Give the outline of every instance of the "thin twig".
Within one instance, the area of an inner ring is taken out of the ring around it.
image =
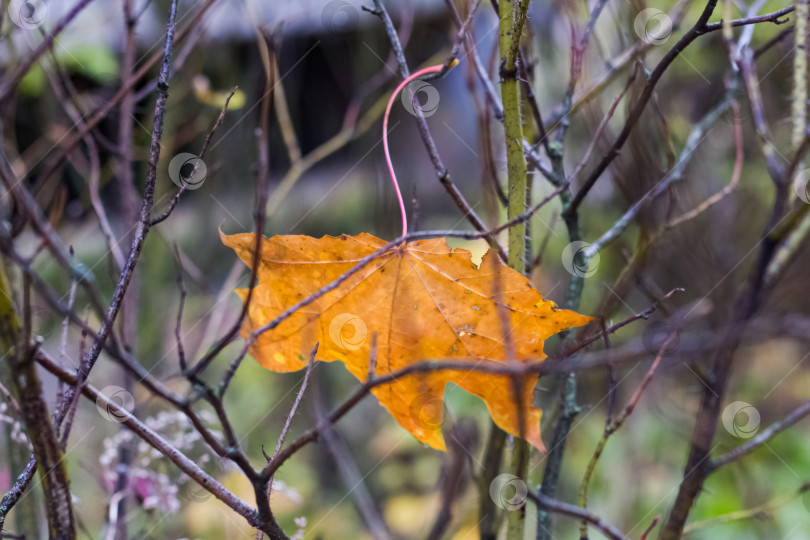
[[[743,137],[739,109],[739,105],[736,101],[731,104],[734,114],[734,127],[736,154],[735,163],[730,182],[724,188],[707,199],[692,210],[685,213],[669,221],[665,226],[667,228],[672,228],[681,224],[698,216],[722,200],[737,188],[742,170],[744,158]]]
[[[476,213],[450,178],[449,173],[443,163],[425,118],[419,114],[415,116],[423,142],[440,182],[459,208],[464,216],[476,230],[481,231],[486,229],[485,224]],[[381,0],[374,0],[375,12],[382,20],[398,63],[400,72],[403,78],[407,78],[410,73],[401,43],[393,23]],[[491,246],[498,249],[501,256],[505,259],[505,253],[494,238],[486,238]]]
[[[310,358],[301,386],[289,413],[275,447],[275,449],[270,461],[276,458],[281,450],[283,443],[302,398],[307,388],[311,372],[314,365],[315,359],[319,344],[316,344],[310,356]]]
[[[366,525],[369,533],[374,540],[386,540],[391,538],[391,534],[375,503],[375,499],[366,486],[363,476],[359,470],[356,462],[337,429],[330,424],[321,434],[321,439],[324,443],[326,449],[333,459],[337,467],[338,472],[355,504],[359,513]],[[325,386],[332,383],[322,376],[316,378],[320,387],[315,390],[313,399],[316,418],[316,422],[320,423],[325,415],[323,395],[328,395]]]
[[[805,481],[794,491],[781,495],[752,508],[728,513],[720,516],[699,521],[692,522],[684,528],[684,535],[686,536],[698,530],[716,525],[729,523],[740,520],[760,518],[772,515],[776,509],[800,497],[806,493],[810,492],[810,481]]]
[[[234,86],[227,98],[213,126],[205,138],[204,143],[197,157],[202,160],[213,136],[216,131],[223,123],[226,111],[231,99],[237,90],[239,86]],[[150,226],[157,225],[169,217],[176,206],[181,196],[187,190],[184,184],[175,194],[170,201],[169,206],[165,213],[153,219]]]
[[[110,113],[121,101],[131,94],[134,87],[142,79],[164,58],[163,51],[159,50],[149,57],[129,79],[124,82],[112,98],[107,101],[86,120],[84,126],[79,128],[70,136],[61,142],[57,150],[49,159],[49,164],[41,174],[41,178],[48,178],[53,175],[73,149],[81,142],[85,136],[101,122],[109,117]],[[199,9],[176,34],[176,42],[181,42],[194,30],[200,27],[200,21],[217,0],[205,0]]]
[[[80,0],[56,25],[34,51],[32,51],[13,73],[7,78],[5,83],[0,91],[0,102],[6,102],[13,92],[17,90],[20,82],[41,56],[52,48],[58,35],[87,7],[92,0]],[[26,9],[27,6],[19,5],[18,9]]]
[[[159,434],[144,424],[114,400],[109,399],[91,384],[86,384],[81,387],[81,391],[84,396],[99,406],[108,410],[137,436],[163,455],[201,486],[242,516],[252,525],[256,526],[258,522],[258,515],[256,510],[252,508],[223,486],[189,458],[170,444]],[[56,363],[40,351],[36,361],[45,369],[71,386],[77,387],[80,375],[62,368]]]
[[[178,354],[179,365],[182,372],[185,372],[187,368],[185,353],[182,336],[182,321],[184,308],[187,295],[187,291],[183,274],[183,268],[179,253],[179,249],[176,244],[174,247],[177,264],[177,277],[176,282],[180,292],[180,296],[177,313],[174,333]]]
[[[632,395],[625,406],[614,419],[607,426],[586,469],[580,489],[579,498],[579,505],[584,509],[587,505],[587,494],[590,481],[596,466],[611,435],[618,430],[632,413],[639,401],[644,391],[650,383],[655,372],[670,345],[677,336],[677,331],[672,331],[666,338],[654,360],[641,382]],[[588,539],[588,519],[582,518],[580,526],[580,540]]]
[[[24,469],[18,476],[11,488],[5,493],[0,503],[0,533],[2,532],[5,521],[9,511],[13,509],[28,487],[36,472],[37,468],[37,461],[33,454]]]
[[[654,186],[628,209],[605,233],[583,250],[586,261],[592,257],[620,235],[633,221],[645,206],[667,191],[672,184],[681,180],[697,148],[702,141],[707,130],[715,120],[721,116],[730,106],[732,102],[732,96],[731,91],[727,91],[722,101],[702,117],[693,127],[685,143],[682,151],[674,167]]]
[[[536,492],[529,490],[527,494],[528,498],[534,502],[537,506],[551,512],[557,513],[579,519],[583,519],[596,528],[609,539],[613,540],[630,540],[619,529],[597,516],[577,506],[566,503],[547,496],[538,491]]]
[[[84,368],[80,371],[82,380],[86,380],[101,352],[107,339],[110,335],[139,258],[144,242],[149,231],[152,206],[154,202],[155,185],[162,138],[166,105],[168,97],[168,86],[177,4],[177,0],[173,0],[171,4],[163,57],[158,88],[158,95],[155,106],[154,121],[146,181],[139,219],[133,243],[124,268],[120,276],[104,321],[96,339],[83,364]],[[68,388],[63,401],[54,416],[55,425],[59,426],[77,389]]]
[[[779,434],[800,421],[810,414],[810,401],[806,401],[788,414],[785,418],[771,425],[743,444],[731,451],[712,460],[709,469],[713,471],[738,459],[750,453],[769,441]]]
[[[198,380],[198,376],[210,363],[238,334],[248,314],[258,276],[263,238],[263,231],[266,220],[266,212],[269,193],[270,177],[268,133],[275,85],[273,64],[277,59],[270,53],[273,40],[277,38],[272,34],[261,31],[257,39],[265,75],[265,91],[262,97],[259,115],[259,125],[256,139],[259,165],[256,178],[254,214],[255,240],[253,256],[250,267],[251,273],[247,289],[248,291],[243,306],[237,319],[227,332],[216,344],[187,374],[190,380]],[[231,364],[219,385],[218,394],[221,400],[243,359],[238,356]]]
[[[708,0],[705,8],[693,27],[674,45],[659,63],[650,75],[642,92],[638,97],[628,117],[622,130],[613,144],[593,170],[582,183],[580,189],[573,198],[566,212],[569,216],[576,214],[579,206],[587,194],[602,174],[618,155],[624,144],[637,123],[658,82],[668,67],[683,50],[696,39],[707,32],[706,27],[718,0]]]
[[[762,98],[759,88],[751,49],[747,44],[741,47],[740,62],[749,97],[754,124],[759,136],[759,142],[766,159],[768,171],[775,188],[775,195],[771,216],[762,233],[757,260],[747,285],[737,296],[731,315],[732,329],[725,333],[715,355],[707,383],[704,387],[681,483],[675,500],[661,534],[661,540],[675,540],[681,537],[684,525],[711,469],[710,453],[721,412],[722,401],[732,370],[736,352],[742,340],[742,333],[749,324],[763,302],[767,271],[772,262],[779,240],[771,235],[784,218],[786,193],[789,186],[784,175],[785,169],[781,161],[773,157],[775,150],[766,138],[767,126],[764,120]],[[758,3],[751,7],[759,9]]]

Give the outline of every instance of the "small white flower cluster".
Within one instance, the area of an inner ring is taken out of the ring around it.
[[[294,521],[298,529],[290,538],[290,540],[302,540],[304,536],[305,529],[307,522],[306,517],[298,517],[294,519]]]
[[[164,512],[172,513],[178,511],[181,505],[181,488],[185,492],[190,490],[192,485],[196,485],[189,477],[168,464],[163,455],[144,441],[137,440],[131,432],[123,430],[103,441],[104,449],[99,459],[103,472],[104,484],[110,496],[114,493],[118,478],[118,462],[119,448],[123,445],[127,445],[135,451],[128,474],[128,488],[141,503],[142,508],[146,510],[159,509]],[[194,460],[202,467],[208,469],[206,465],[212,463],[210,449],[205,443],[200,434],[183,413],[174,411],[165,411],[145,419],[144,423],[163,437],[173,446]],[[203,411],[198,415],[206,425],[216,425],[216,417],[208,411]],[[227,460],[214,460],[218,470],[208,470],[209,474],[216,476],[222,474],[222,466]],[[210,430],[216,438],[223,439],[220,431]]]
[[[278,492],[284,495],[291,501],[296,504],[300,504],[302,501],[302,497],[295,488],[289,486],[284,482],[280,480],[274,479],[272,485],[272,491]]]
[[[4,402],[0,402],[0,423],[5,423],[11,426],[11,431],[9,435],[11,440],[17,443],[25,446],[32,451],[33,449],[31,444],[23,430],[22,423],[8,414],[8,404]]]
[[[149,477],[149,487],[151,494],[146,496],[143,500],[142,504],[144,509],[148,510],[157,509],[167,513],[176,513],[180,508],[180,502],[177,496],[178,492],[178,487],[164,474],[159,474],[138,468],[133,468],[133,474],[139,478]]]

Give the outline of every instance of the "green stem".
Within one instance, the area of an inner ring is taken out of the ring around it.
[[[580,488],[579,497],[579,506],[585,510],[587,507],[587,496],[589,484],[596,466],[606,445],[609,436],[606,431],[600,440],[594,453],[588,465]],[[582,520],[580,524],[580,539],[588,539],[588,521]]]
[[[508,181],[508,219],[513,219],[525,212],[527,207],[527,168],[523,145],[523,129],[521,116],[519,88],[517,76],[517,62],[521,36],[530,0],[501,0],[499,6],[499,42],[501,54],[500,63],[501,88],[506,146]],[[510,228],[508,234],[508,263],[510,267],[525,274],[527,264],[525,253],[527,228],[525,222]],[[528,443],[522,440],[515,439],[511,463],[512,474],[526,482],[529,452]],[[508,514],[507,523],[507,540],[518,540],[523,538],[525,519],[525,505],[519,509]]]
[[[508,218],[512,219],[523,213],[526,208],[526,183],[527,171],[526,160],[523,148],[523,131],[520,107],[519,89],[516,65],[521,32],[525,21],[529,0],[502,0],[499,6],[500,19],[499,23],[501,56],[500,63],[501,93],[504,117],[508,179]],[[508,235],[508,262],[509,266],[522,272],[525,271],[524,250],[526,231],[525,222],[510,228]]]
[[[784,232],[781,232],[784,236],[774,255],[774,256],[767,268],[764,280],[766,286],[771,285],[803,245],[810,231],[810,206],[806,205],[800,207]]]

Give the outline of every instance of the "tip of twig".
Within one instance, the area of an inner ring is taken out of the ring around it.
[[[646,540],[646,539],[649,534],[654,528],[660,520],[660,516],[656,516],[653,520],[649,527],[647,529],[642,535],[640,539],[641,540]]]
[[[443,77],[446,73],[459,64],[459,60],[455,56],[451,56],[451,58],[443,65],[442,69],[432,74],[422,78],[422,80],[434,80]]]

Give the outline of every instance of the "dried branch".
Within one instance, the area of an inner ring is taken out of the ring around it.
[[[587,506],[587,494],[590,481],[596,466],[610,437],[621,427],[636,407],[644,391],[651,381],[653,376],[668,348],[677,336],[677,331],[672,331],[665,339],[653,362],[639,385],[625,406],[613,420],[609,421],[603,434],[586,469],[580,489],[579,496],[579,504],[584,510]],[[582,518],[580,526],[580,540],[588,540],[588,519]]]
[[[810,414],[810,401],[806,401],[788,414],[785,418],[771,425],[743,444],[731,451],[712,460],[708,468],[713,471],[738,459],[750,453],[769,441],[779,434],[800,421]]]
[[[550,512],[557,513],[586,521],[597,529],[608,538],[612,540],[630,540],[619,529],[597,516],[577,506],[566,503],[547,496],[540,492],[534,492],[529,490],[527,494],[528,498],[534,502],[537,506]]]
[[[227,97],[219,114],[213,126],[205,138],[204,143],[198,156],[199,159],[203,159],[214,134],[218,128],[222,125],[228,106],[239,86],[234,86],[230,93]],[[153,219],[150,225],[153,226],[158,224],[168,218],[176,206],[181,196],[187,190],[184,184],[175,194],[170,201],[169,206],[165,213]]]
[[[759,135],[760,146],[766,158],[769,174],[775,187],[775,194],[772,213],[763,233],[759,246],[758,259],[746,287],[738,294],[732,313],[732,330],[726,331],[717,350],[708,379],[708,384],[704,386],[687,460],[679,490],[661,534],[661,540],[674,540],[681,537],[684,525],[707,476],[711,473],[711,448],[721,410],[722,399],[732,370],[735,353],[741,342],[741,336],[762,303],[768,267],[772,264],[779,240],[771,234],[784,217],[787,185],[784,165],[775,158],[775,149],[766,137],[767,127],[764,119],[762,100],[753,62],[753,51],[744,42],[740,47],[740,62],[749,97],[754,125]],[[741,43],[748,40],[741,38]]]
[[[270,178],[268,140],[269,121],[273,102],[273,94],[276,84],[274,77],[276,70],[273,66],[277,59],[270,53],[276,36],[260,28],[257,41],[265,75],[264,88],[259,115],[259,126],[257,130],[257,145],[259,166],[256,177],[254,215],[255,238],[254,251],[250,267],[251,273],[247,288],[248,292],[238,318],[226,333],[214,346],[186,375],[194,383],[200,382],[199,376],[222,350],[236,338],[248,313],[255,286],[258,281],[258,273],[269,192]],[[225,393],[243,358],[238,356],[231,364],[219,385],[218,395],[220,400]]]
[[[49,51],[53,47],[56,38],[76,17],[93,0],[79,0],[75,6],[56,24],[50,32],[34,51],[32,51],[7,80],[0,91],[0,102],[6,102],[12,94],[18,87],[21,80],[42,55]],[[26,9],[23,5],[19,9]]]
[[[376,507],[375,500],[365,484],[364,479],[340,434],[330,423],[327,428],[322,431],[321,437],[329,454],[332,456],[342,480],[357,507],[358,512],[367,526],[371,537],[375,540],[387,540],[391,535],[383,518]],[[314,406],[316,413],[316,420],[319,424],[325,415],[323,400],[323,396],[326,392],[324,386],[329,383],[322,377],[317,377],[322,386],[314,392]]]
[[[640,64],[636,64],[623,89],[615,99],[599,124],[591,138],[589,145],[579,163],[569,177],[569,181],[579,176],[581,172],[587,164],[593,152],[615,111],[621,101],[634,82],[640,69]]]
[[[177,277],[176,282],[180,292],[180,296],[175,324],[175,329],[174,331],[176,346],[178,353],[178,360],[179,366],[182,372],[186,372],[187,366],[186,359],[182,336],[182,321],[184,308],[187,295],[187,291],[184,280],[182,263],[180,259],[179,250],[175,244],[175,253],[177,264]]]
[[[711,518],[690,523],[684,529],[684,534],[688,535],[695,531],[716,525],[747,519],[753,519],[772,514],[776,509],[802,496],[810,490],[810,481],[806,481],[799,486],[799,488],[791,492],[781,495],[755,507],[725,514],[715,518]]]
[[[722,23],[707,23],[716,5],[716,0],[709,0],[704,10],[696,23],[670,50],[651,73],[644,88],[635,105],[632,109],[622,130],[609,151],[605,154],[600,162],[583,182],[579,190],[574,197],[567,211],[569,215],[575,214],[586,195],[606,169],[619,154],[621,149],[638,121],[658,82],[663,74],[675,58],[690,44],[699,37],[705,34],[722,28]],[[775,24],[782,24],[787,21],[783,17],[794,10],[791,6],[768,15],[737,20],[728,22],[732,26],[743,26],[766,22],[771,22]]]
[[[12,486],[4,495],[0,503],[0,534],[2,532],[8,512],[13,509],[25,492],[34,476],[37,469],[37,461],[36,457],[32,455],[24,469],[19,475]]]
[[[273,540],[286,540],[287,538],[276,523],[262,523],[256,510],[252,508],[223,486],[189,458],[169,443],[159,434],[147,426],[113,400],[109,399],[92,385],[86,384],[81,387],[81,392],[87,399],[108,410],[118,418],[124,426],[167,458],[182,471],[201,486],[244,518],[252,525],[263,530]],[[63,368],[40,351],[36,359],[41,366],[64,382],[74,387],[78,385],[81,375]]]
[[[160,63],[164,56],[163,51],[159,50],[142,63],[138,70],[121,85],[117,92],[86,120],[84,126],[79,128],[70,136],[63,140],[40,176],[46,179],[55,173],[62,164],[64,160],[77,145],[83,141],[84,137],[102,121],[107,118],[113,110],[119,103],[130,95],[135,87],[154,67]],[[185,25],[176,32],[176,37],[174,41],[178,43],[184,40],[191,32],[200,27],[200,21],[217,0],[204,0],[198,11],[188,19]]]
[[[685,213],[669,221],[665,226],[669,229],[677,226],[698,216],[722,200],[736,189],[739,181],[742,170],[744,158],[743,137],[738,103],[735,100],[731,105],[734,112],[734,127],[736,154],[735,163],[730,182],[724,188],[707,199],[692,210]]]
[[[70,540],[75,539],[76,531],[72,500],[63,453],[53,426],[50,420],[50,415],[34,360],[40,344],[31,338],[30,282],[24,276],[23,291],[22,316],[19,315],[12,302],[14,296],[4,269],[0,264],[0,342],[3,350],[10,353],[8,360],[20,410],[40,473],[41,484],[44,495],[48,532],[51,538]],[[4,516],[19,499],[21,493],[30,481],[27,467],[7,496],[10,506],[2,509]]]
[[[134,239],[124,268],[120,276],[104,321],[96,339],[82,364],[80,376],[82,382],[86,381],[110,334],[120,309],[150,227],[151,214],[154,197],[157,168],[161,147],[160,143],[162,137],[166,104],[168,97],[168,84],[174,33],[174,25],[177,7],[177,0],[172,0],[158,88],[158,95],[155,106],[154,121],[147,173],[142,205]],[[76,388],[67,388],[64,399],[54,416],[55,424],[60,425],[76,392]]]
[[[703,116],[693,127],[686,141],[683,149],[674,167],[659,182],[637,201],[601,236],[583,251],[586,262],[619,236],[635,219],[644,207],[668,190],[672,184],[681,180],[698,146],[703,140],[708,129],[732,104],[732,93],[735,87],[734,81],[732,81],[722,101]]]
[[[805,135],[807,120],[807,107],[808,91],[807,87],[808,69],[808,52],[807,48],[808,30],[808,18],[810,18],[810,2],[806,0],[796,0],[796,19],[794,37],[793,88],[791,106],[791,113],[793,126],[791,143],[794,149],[798,147]]]
[[[486,226],[463,196],[451,179],[449,173],[440,157],[426,120],[422,115],[416,115],[415,117],[423,142],[440,182],[459,208],[464,216],[477,231],[486,231]],[[379,16],[383,22],[398,63],[400,73],[403,79],[411,75],[398,35],[391,19],[381,0],[374,0],[375,9],[374,14]],[[494,238],[486,238],[492,247],[498,249],[501,256],[505,258],[503,249],[499,246]]]
[[[659,63],[649,76],[642,92],[638,97],[621,132],[612,146],[582,183],[580,189],[573,198],[565,213],[568,217],[576,214],[579,206],[587,194],[602,174],[618,155],[620,151],[639,119],[657,84],[668,67],[681,52],[696,39],[707,32],[706,27],[718,0],[708,0],[705,8],[693,27],[675,44]]]
[[[309,360],[301,386],[289,413],[275,447],[273,455],[270,460],[271,461],[279,454],[298,407],[307,388],[310,376],[315,360],[319,344],[316,343]]]

